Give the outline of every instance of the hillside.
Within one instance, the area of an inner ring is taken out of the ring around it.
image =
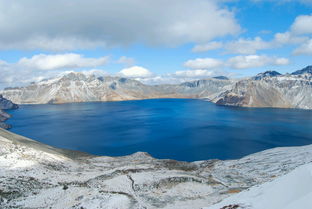
[[[312,163],[301,166],[288,174],[284,176],[278,178],[272,181],[259,186],[255,186],[246,191],[243,192],[226,199],[220,203],[205,209],[216,209],[225,208],[229,209],[233,208],[238,209],[276,209],[280,208],[287,209],[301,209],[308,208],[312,203]]]
[[[223,161],[215,160],[202,161],[190,163],[171,160],[158,160],[145,153],[137,153],[129,156],[119,157],[99,157],[73,151],[57,149],[9,132],[0,128],[0,204],[2,208],[85,208],[192,208],[196,209],[209,206],[243,190],[275,179],[290,172],[299,166],[312,162],[312,145],[300,147],[277,148],[250,155],[238,160]]]

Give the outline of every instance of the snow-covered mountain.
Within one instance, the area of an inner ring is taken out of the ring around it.
[[[188,82],[176,85],[145,85],[138,81],[130,79],[117,77],[98,77],[94,75],[86,75],[82,73],[70,73],[59,77],[38,82],[25,87],[15,88],[8,88],[0,92],[7,98],[18,104],[35,104],[58,103],[101,101],[110,101],[135,100],[157,98],[196,98],[207,99],[219,105],[224,105],[250,107],[271,107],[312,109],[312,66],[307,67],[291,74],[282,75],[275,71],[268,71],[247,79],[233,80],[222,77],[212,78]]]
[[[228,197],[252,187],[276,179],[294,170],[299,166],[310,163],[312,159],[312,146],[277,148],[250,155],[238,160],[221,161],[217,160],[200,161],[190,163],[171,160],[158,160],[145,153],[137,153],[129,156],[119,157],[99,157],[73,151],[57,149],[6,131],[0,128],[0,208],[50,208],[55,209],[62,208],[66,209],[72,208],[76,209],[85,208],[103,208],[110,209],[146,208],[151,209],[162,208],[197,209],[210,206]],[[301,175],[297,175],[297,180],[304,180]],[[308,187],[311,188],[310,182],[306,182]],[[296,188],[290,187],[285,189],[291,190]]]
[[[156,98],[202,98],[204,97],[211,98],[223,91],[230,88],[234,81],[215,79],[209,79],[184,83],[180,85],[159,85],[153,86],[149,85],[145,85],[138,81],[130,79],[117,77],[97,77],[94,75],[86,75],[82,73],[73,72],[68,74],[55,78],[42,81],[37,83],[33,83],[29,86],[18,88],[7,88],[1,92],[5,97],[19,104],[35,104],[58,103],[79,102],[102,101],[110,101],[133,100]]]
[[[308,66],[300,70],[293,72],[292,75],[297,75],[308,74],[306,73],[312,74],[312,66]]]
[[[281,75],[279,72],[275,71],[265,71],[267,72],[260,73],[253,77],[251,78],[254,80],[261,80],[266,77],[272,77]]]
[[[254,78],[241,80],[236,83],[231,90],[223,92],[216,98],[214,100],[215,103],[222,105],[250,107],[268,107],[293,108],[312,109],[312,72],[305,70],[298,71],[294,74],[279,75],[275,73],[273,75],[267,74],[263,74],[255,79]],[[308,66],[306,69],[310,69]]]

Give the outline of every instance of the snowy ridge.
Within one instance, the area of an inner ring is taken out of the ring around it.
[[[216,209],[225,208],[250,209],[302,209],[311,207],[312,203],[312,163],[301,166],[288,174],[284,176],[278,178],[270,182],[265,183],[259,186],[255,186],[247,190],[236,195],[234,195],[215,205],[204,209]]]
[[[98,157],[72,151],[57,149],[9,132],[1,129],[0,131],[0,208],[96,208],[191,208],[198,209],[212,205],[234,194],[260,184],[274,180],[292,171],[299,166],[312,162],[312,146],[278,148],[257,153],[238,160],[224,161],[215,160],[201,161],[190,163],[171,160],[161,160],[155,159],[145,153],[137,153],[129,156],[119,157]]]

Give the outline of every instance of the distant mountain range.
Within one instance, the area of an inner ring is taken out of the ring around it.
[[[178,85],[158,85],[154,86],[142,84],[141,82],[131,79],[116,77],[97,77],[94,75],[86,75],[82,73],[73,72],[68,74],[55,78],[42,81],[37,83],[33,83],[29,86],[18,88],[7,88],[0,93],[0,94],[18,104],[35,104],[58,103],[79,102],[102,101],[112,101],[135,100],[158,98],[215,98],[221,91],[230,90],[235,82],[228,80],[214,78],[183,83]]]
[[[3,96],[18,104],[35,104],[58,103],[80,102],[101,101],[111,101],[134,100],[158,98],[194,98],[207,99],[219,105],[224,105],[250,107],[271,107],[312,109],[312,65],[291,74],[287,74],[283,75],[275,71],[268,71],[247,79],[229,79],[223,76],[205,79],[173,85],[145,85],[138,81],[130,79],[117,77],[98,77],[94,75],[86,75],[82,73],[70,73],[56,78],[44,80],[25,87],[13,88],[7,88],[0,92]]]

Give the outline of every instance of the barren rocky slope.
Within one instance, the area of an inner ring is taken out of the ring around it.
[[[285,175],[263,184],[255,186],[247,190],[237,194],[231,196],[213,206],[204,209],[301,209],[310,208],[312,204],[312,163],[308,163],[308,164],[300,166],[293,171]]]
[[[267,107],[290,108],[312,109],[312,67],[310,66],[302,70],[297,71],[292,74],[281,75],[276,72],[269,72],[260,74],[254,78],[238,81],[231,90],[226,91],[222,93],[216,98],[213,101],[218,104],[223,105],[251,107]]]
[[[289,108],[293,108],[312,109],[312,74],[304,74],[302,75],[289,75],[273,77],[264,78],[258,81],[252,80],[253,79],[238,81],[240,82],[236,83],[234,88],[228,91],[223,92],[218,97],[214,99],[214,102],[221,105],[239,106],[248,107],[272,107]]]
[[[212,160],[189,163],[170,160],[161,160],[155,159],[145,153],[138,153],[128,156],[115,158],[90,156],[82,153],[57,149],[31,140],[4,130],[0,128],[0,208],[114,208],[200,208],[211,205],[231,195],[251,187],[271,180],[287,173],[299,166],[312,161],[312,146],[280,148],[269,150],[251,155],[238,160],[224,161]]]

